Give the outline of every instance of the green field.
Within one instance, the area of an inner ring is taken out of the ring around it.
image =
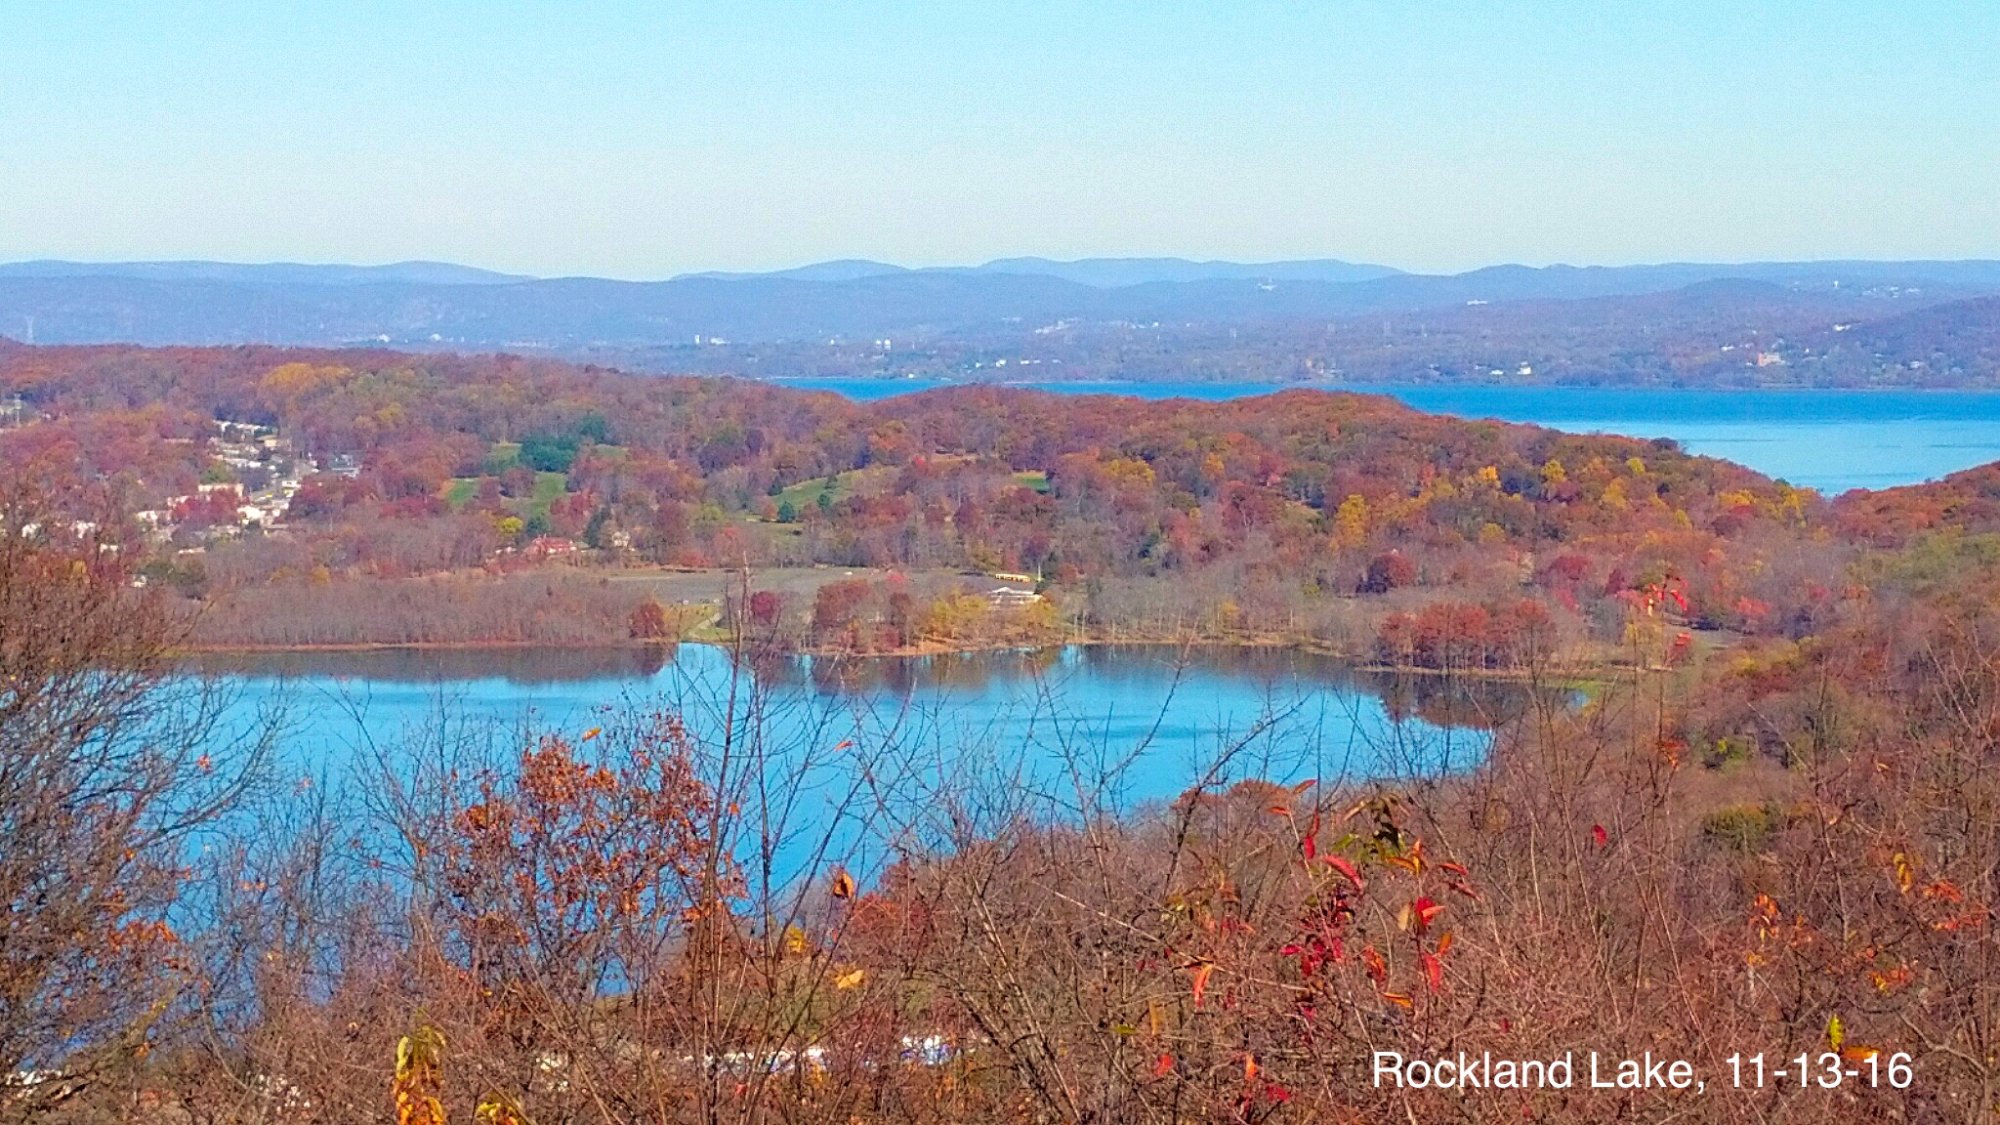
[[[524,518],[539,515],[546,518],[553,503],[566,493],[567,487],[567,474],[560,472],[537,472],[533,493],[521,511]]]
[[[486,460],[485,466],[488,471],[495,473],[503,471],[518,463],[521,449],[520,442],[494,442],[490,448]]]
[[[559,472],[538,472],[530,497],[509,499],[506,506],[509,511],[525,519],[536,515],[547,516],[552,504],[567,492],[567,474]],[[454,511],[461,509],[477,495],[482,477],[461,477],[451,479],[444,488],[443,498]]]
[[[830,487],[826,478],[816,478],[790,486],[771,498],[779,506],[789,501],[801,515],[807,508],[817,505],[821,492],[830,492],[832,501],[836,502],[853,494],[857,487],[871,475],[880,476],[892,471],[884,468],[872,468],[842,472],[836,475]]]
[[[826,478],[818,477],[788,487],[772,497],[773,503],[781,506],[788,501],[801,515],[809,507],[816,505],[822,492],[831,493],[831,502],[837,502],[851,495],[864,484],[894,475],[897,470],[887,465],[837,473],[830,487]],[[1046,493],[1051,489],[1047,473],[1042,471],[1025,471],[1011,475],[1016,484],[1040,493]]]

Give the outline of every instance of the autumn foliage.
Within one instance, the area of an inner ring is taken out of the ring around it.
[[[0,1118],[74,1122],[621,1121],[714,1122],[1981,1121],[1999,1109],[2000,555],[1984,471],[1914,490],[1825,499],[1654,444],[1426,418],[1377,399],[1298,393],[1228,404],[1153,403],[972,388],[866,406],[763,386],[652,379],[514,360],[343,353],[7,349],[0,372],[46,416],[0,435],[17,480],[0,506]],[[1507,677],[1524,688],[1477,761],[1422,746],[1275,747],[1255,729],[1217,735],[1174,800],[1133,807],[1124,770],[1146,748],[1061,740],[1062,769],[1037,776],[1016,747],[914,748],[891,730],[832,713],[781,726],[756,671],[773,653],[808,648],[838,672],[858,653],[1166,635],[1185,642],[1306,643],[1350,653],[1428,685]],[[611,577],[627,566],[705,566],[730,558],[811,575],[782,591],[743,569],[706,625],[729,644],[725,686],[481,734],[447,717],[402,739],[273,763],[258,736],[217,738],[214,702],[170,663],[189,602],[352,617],[351,605],[589,626],[648,651],[696,623]],[[290,533],[204,539],[221,511],[146,533],[133,513],[220,472],[205,442],[217,415],[273,424],[316,454],[357,456],[300,487]],[[1710,1090],[1393,1090],[1367,1080],[1371,1053],[1669,1056],[1705,1066]],[[1723,1090],[1725,1058],[1912,1059],[1911,1083]],[[595,525],[596,547],[528,549]]]
[[[247,645],[652,639],[646,588],[590,584],[578,574],[644,568],[827,568],[834,588],[844,567],[913,574],[1029,575],[1066,617],[1067,632],[1108,640],[1283,640],[1369,657],[1381,620],[1432,598],[1540,598],[1571,637],[1618,644],[1618,599],[1670,574],[1685,582],[1693,621],[1770,636],[1823,613],[1836,544],[1811,537],[1814,526],[1873,541],[1867,502],[1844,502],[1836,515],[1819,497],[1662,443],[1428,417],[1381,398],[1303,390],[1220,403],[1158,402],[971,386],[864,403],[743,381],[641,376],[514,358],[258,349],[11,348],[0,355],[0,388],[33,406],[29,423],[0,432],[0,459],[124,484],[116,536],[144,554],[147,578],[182,595],[210,642]],[[839,589],[791,597],[772,637],[794,647],[869,651],[1013,644],[1053,623],[987,628],[966,602]],[[265,444],[251,447],[217,427],[251,427]],[[1935,521],[1885,494],[1909,512],[1875,523]],[[541,585],[510,580],[525,572],[552,575]]]

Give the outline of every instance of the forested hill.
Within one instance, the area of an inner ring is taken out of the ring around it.
[[[1386,398],[1305,390],[1211,404],[969,386],[866,403],[752,381],[635,375],[534,359],[353,351],[11,347],[0,350],[0,465],[122,544],[152,580],[224,607],[203,620],[217,629],[265,604],[290,627],[366,582],[494,576],[570,561],[611,568],[871,568],[887,574],[1025,574],[1076,629],[1098,636],[1153,636],[1191,627],[1210,636],[1308,641],[1348,651],[1413,645],[1395,616],[1444,604],[1428,627],[1481,637],[1481,661],[1506,663],[1529,636],[1612,639],[1630,606],[1670,590],[1690,626],[1794,634],[1836,610],[1844,556],[1865,530],[1834,538],[1826,501],[1735,465],[1654,442],[1421,414]],[[888,649],[963,635],[881,586],[794,619],[811,643]],[[347,608],[334,615],[342,629],[397,625]]]
[[[857,260],[758,275],[699,274],[657,282],[525,278],[432,263],[368,267],[194,263],[20,263],[0,267],[0,334],[35,343],[375,345],[412,349],[505,350],[672,371],[757,375],[925,376],[1003,381],[1029,369],[1035,379],[1174,378],[1267,381],[1504,381],[1721,385],[1980,385],[2000,382],[1992,337],[2000,262],[1851,262],[1589,268],[1504,266],[1439,277],[1329,260],[1246,264],[1149,259],[1061,262],[1013,258],[970,268],[907,269]]]

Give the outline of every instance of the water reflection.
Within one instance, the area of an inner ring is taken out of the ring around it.
[[[394,647],[273,652],[208,652],[190,657],[189,666],[205,674],[261,678],[310,678],[367,680],[388,683],[417,684],[492,679],[525,686],[656,676],[676,657],[676,645],[569,648],[398,648]]]
[[[751,663],[752,675],[770,690],[805,688],[827,697],[908,700],[921,696],[984,698],[1027,686],[1087,713],[1105,693],[1161,698],[1175,690],[1267,699],[1324,691],[1372,698],[1390,723],[1414,721],[1442,728],[1491,730],[1520,715],[1530,700],[1529,688],[1510,681],[1388,672],[1361,668],[1336,658],[1280,648],[1181,647],[1158,645],[1102,645],[959,653],[911,657],[823,657],[767,654]],[[669,669],[697,673],[723,657],[719,650],[698,646],[628,646],[599,648],[384,649],[202,654],[190,663],[203,673],[260,680],[326,681],[409,686],[481,682],[529,689],[589,685],[638,686],[661,681]],[[535,699],[551,693],[529,691],[522,698]]]
[[[1520,714],[1531,698],[1519,684],[1368,672],[1326,657],[1275,649],[1076,647],[905,658],[772,657],[741,668],[714,646],[684,645],[674,649],[387,650],[203,657],[192,670],[220,676],[235,689],[237,725],[247,730],[276,710],[289,719],[277,746],[278,772],[332,785],[357,774],[504,767],[538,733],[616,729],[623,717],[663,709],[680,715],[695,742],[698,769],[735,805],[783,820],[760,878],[781,882],[816,866],[817,849],[836,842],[854,870],[876,870],[906,849],[938,849],[968,826],[990,832],[1021,820],[1090,818],[1169,802],[1198,785],[1214,790],[1253,778],[1291,785],[1312,777],[1325,785],[1460,772],[1485,761],[1497,726]],[[726,839],[731,855],[754,854],[752,840]]]

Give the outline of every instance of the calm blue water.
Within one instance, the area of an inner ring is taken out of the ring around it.
[[[879,869],[892,839],[937,839],[951,826],[936,818],[1068,818],[1170,800],[1202,781],[1215,789],[1243,779],[1339,781],[1463,769],[1480,762],[1491,746],[1490,728],[1527,705],[1521,688],[1363,675],[1335,661],[1287,652],[1094,647],[912,659],[780,660],[736,678],[736,700],[735,796],[748,808],[781,793],[793,827],[778,856],[776,878],[814,866],[813,849],[831,832],[850,867]],[[712,769],[718,769],[731,672],[722,650],[686,644],[673,653],[614,650],[401,651],[203,658],[201,670],[225,676],[235,690],[230,723],[242,728],[276,711],[284,721],[275,765],[281,781],[310,775],[323,785],[391,763],[399,775],[414,776],[420,764],[506,763],[540,731],[577,736],[592,727],[614,727],[625,710],[662,708],[684,714]],[[744,773],[746,733],[770,752],[764,765]]]
[[[2000,458],[2000,392],[1964,391],[1741,390],[1737,391],[1475,386],[1342,386],[1334,389],[1383,394],[1430,413],[1538,424],[1572,432],[1598,432],[1678,440],[1689,452],[1734,460],[1771,476],[1828,493],[1914,484]],[[1287,390],[1277,384],[1111,383],[1027,384],[1040,389],[1066,393],[1117,393],[1152,399],[1186,397],[1214,401]],[[787,385],[834,391],[864,401],[948,385],[920,380],[786,380]]]

